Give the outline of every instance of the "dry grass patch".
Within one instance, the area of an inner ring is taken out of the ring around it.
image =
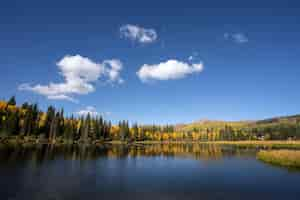
[[[282,166],[296,168],[300,168],[300,151],[292,150],[274,150],[268,151],[262,150],[257,153],[257,157],[258,159],[263,161],[269,163]]]

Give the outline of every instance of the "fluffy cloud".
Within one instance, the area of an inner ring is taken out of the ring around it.
[[[231,40],[235,42],[240,44],[245,43],[247,43],[249,40],[245,34],[241,33],[226,33],[225,32],[224,37],[227,40]]]
[[[155,41],[156,41],[157,37],[158,37],[156,31],[153,29],[148,29],[134,25],[128,24],[120,27],[120,31],[121,37],[127,38],[133,41],[136,41],[140,43],[151,43]]]
[[[86,57],[83,57],[79,55],[73,56],[66,56],[57,63],[60,73],[64,78],[64,82],[60,83],[52,83],[52,82],[47,85],[42,85],[38,84],[33,86],[27,83],[19,85],[19,90],[24,90],[34,92],[45,96],[49,99],[58,100],[67,100],[77,102],[72,96],[76,94],[79,95],[87,94],[96,90],[93,83],[102,77],[103,78],[110,82],[122,83],[123,81],[120,76],[120,72],[123,66],[121,61],[115,59],[109,60],[105,60],[101,63],[97,63]]]
[[[119,60],[114,59],[112,60],[105,60],[103,63],[103,64],[105,68],[105,72],[109,78],[109,81],[112,82],[123,83],[124,81],[120,76],[120,71],[122,70],[123,66],[122,62]]]
[[[81,116],[85,116],[89,114],[92,116],[95,116],[99,114],[96,110],[96,108],[92,106],[88,106],[84,109],[80,110],[77,112],[75,113]]]
[[[195,73],[200,73],[203,69],[203,63],[199,62],[200,63],[193,63],[191,64],[183,62],[173,59],[161,63],[152,65],[145,64],[141,67],[137,73],[137,75],[140,79],[141,81],[146,82],[152,80],[162,80],[179,79],[183,78],[190,74]]]

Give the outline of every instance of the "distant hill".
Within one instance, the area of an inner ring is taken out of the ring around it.
[[[300,120],[300,115],[292,115],[290,116],[284,116],[271,118],[257,121],[256,124],[265,124],[274,123],[278,123],[283,122],[281,123],[287,122],[292,123],[296,123],[298,119],[298,123]]]
[[[300,115],[293,115],[289,116],[284,116],[271,118],[260,120],[255,120],[235,121],[229,121],[215,120],[211,120],[205,119],[186,124],[179,124],[175,126],[175,129],[179,131],[192,131],[193,129],[218,128],[223,128],[226,126],[224,125],[230,126],[234,128],[253,127],[273,126],[281,124],[293,124],[299,122],[300,122]]]

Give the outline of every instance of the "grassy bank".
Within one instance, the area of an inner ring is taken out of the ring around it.
[[[188,140],[190,141],[138,141],[133,143],[144,144],[167,144],[171,143],[172,144],[191,143],[217,144],[226,145],[233,145],[247,147],[261,147],[280,148],[291,148],[300,149],[300,141],[280,141],[276,140],[270,141],[250,141],[252,140],[244,141],[198,141],[192,141]]]
[[[271,164],[287,167],[294,168],[300,168],[300,151],[290,150],[274,150],[268,151],[262,150],[257,153],[257,157],[258,159]]]

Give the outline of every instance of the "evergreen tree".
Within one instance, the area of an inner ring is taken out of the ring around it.
[[[16,106],[14,105],[16,105],[16,101],[15,96],[12,96],[8,101],[8,105]]]
[[[100,139],[101,134],[100,125],[100,120],[97,116],[94,122],[94,134],[93,138],[96,139]]]
[[[6,129],[8,134],[11,135],[15,135],[19,134],[19,112],[17,111],[15,112],[10,112],[8,116],[7,123],[7,129]]]
[[[38,107],[37,103],[36,105],[35,103],[32,108],[32,120],[31,122],[32,132],[34,135],[38,135],[39,133],[39,126],[37,125],[39,125],[38,121],[39,123],[39,112],[40,114]]]
[[[53,122],[54,117],[55,119],[55,108],[51,106],[49,106],[47,110],[45,122],[45,124],[43,128],[43,130],[47,138],[49,138],[51,125]]]
[[[58,129],[58,136],[61,136],[63,134],[65,127],[64,113],[64,109],[61,109],[59,116],[59,120],[58,125],[59,126]]]
[[[56,139],[56,136],[59,129],[59,122],[60,114],[58,111],[55,116],[52,119],[50,127],[49,136],[49,140],[52,141]]]

